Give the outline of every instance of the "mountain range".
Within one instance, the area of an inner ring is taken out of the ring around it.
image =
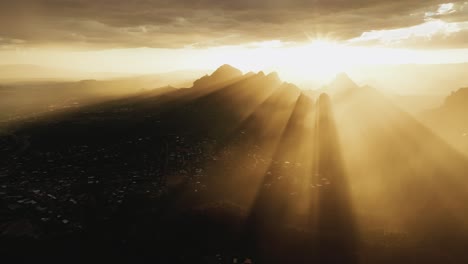
[[[444,260],[444,256],[431,254],[435,246],[426,241],[429,237],[445,250],[463,257],[462,245],[467,227],[466,181],[467,159],[420,122],[399,108],[381,92],[371,87],[359,87],[346,74],[341,74],[323,91],[312,94],[280,79],[277,73],[244,73],[228,65],[223,65],[211,74],[197,79],[191,88],[163,87],[28,119],[9,125],[5,134],[0,139],[0,152],[8,157],[0,162],[11,187],[6,193],[10,197],[31,197],[42,206],[53,208],[60,217],[73,220],[66,231],[78,235],[80,227],[91,234],[89,238],[110,237],[109,246],[124,238],[144,255],[154,254],[154,245],[161,249],[159,260],[182,254],[193,254],[193,250],[226,250],[227,254],[252,254],[262,263],[307,263],[320,260],[325,263],[357,263],[360,256],[382,264],[392,255],[402,259],[409,255],[419,261],[436,263]],[[28,224],[46,234],[46,228],[59,231],[61,227],[42,224],[41,218],[53,219],[46,212],[31,214]],[[15,221],[21,215],[8,198],[3,206],[11,221],[4,225],[4,233],[13,233]],[[447,107],[460,107],[459,93],[446,101]],[[72,210],[62,205],[71,200],[76,202]],[[415,244],[420,246],[418,253],[410,250]],[[390,243],[392,250],[388,253],[384,247]],[[44,191],[42,198],[34,196]],[[398,235],[388,238],[389,232]]]

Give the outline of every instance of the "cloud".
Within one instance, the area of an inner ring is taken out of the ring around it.
[[[197,47],[228,45],[276,40],[287,42],[299,42],[306,41],[308,37],[326,37],[341,41],[358,38],[365,32],[388,30],[416,26],[427,22],[429,12],[432,19],[463,22],[468,20],[468,8],[464,1],[451,1],[451,3],[435,0],[422,1],[418,0],[395,1],[379,0],[260,0],[256,1],[252,0],[136,0],[132,1],[122,0],[20,0],[16,1],[0,1],[0,38],[23,40],[15,45],[32,46],[51,45],[80,47],[96,49],[105,48],[144,47],[175,48],[188,46]]]
[[[394,29],[388,30],[375,30],[368,32],[362,33],[360,37],[353,39],[348,41],[352,43],[355,42],[359,43],[360,42],[371,41],[375,40],[385,44],[393,44],[402,41],[410,39],[419,38],[430,39],[435,36],[443,36],[448,37],[463,30],[467,30],[467,22],[459,23],[448,23],[441,20],[430,20],[426,22],[415,26]]]

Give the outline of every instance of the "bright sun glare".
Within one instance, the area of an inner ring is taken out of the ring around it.
[[[428,56],[423,52],[405,49],[399,49],[383,48],[367,46],[356,46],[349,43],[340,43],[326,39],[312,39],[309,43],[303,44],[286,43],[278,40],[258,43],[250,46],[234,46],[220,50],[224,53],[220,56],[212,56],[213,60],[213,67],[222,63],[220,62],[227,62],[246,71],[265,70],[272,70],[279,71],[282,77],[293,80],[313,80],[326,81],[332,78],[338,73],[350,70],[357,66],[392,64],[424,63],[433,58],[435,56]]]
[[[278,40],[265,42],[255,43],[251,45],[241,46],[235,46],[220,48],[218,53],[211,51],[212,63],[214,67],[222,62],[227,62],[245,71],[272,70],[279,71],[283,77],[294,79],[328,79],[350,66],[355,58],[357,51],[364,55],[364,51],[328,40],[322,39],[315,39],[306,44],[300,45],[289,43],[285,43]]]
[[[289,52],[294,53],[294,58],[303,57],[305,60],[296,60],[301,62],[299,67],[292,69],[305,76],[311,72],[313,72],[318,75],[329,77],[336,74],[341,71],[344,71],[351,62],[346,59],[348,53],[351,52],[350,48],[336,43],[334,42],[322,39],[318,39],[310,42],[302,47],[296,49],[292,48]]]

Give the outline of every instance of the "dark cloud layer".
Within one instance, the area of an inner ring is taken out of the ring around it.
[[[421,24],[427,19],[426,12],[437,10],[438,5],[448,1],[430,0],[415,0],[395,1],[373,0],[236,0],[78,0],[19,0],[15,1],[0,1],[0,45],[71,45],[75,47],[101,48],[120,47],[151,47],[174,48],[190,45],[200,47],[242,43],[278,39],[286,41],[303,41],[309,36],[314,37],[319,36],[342,40],[354,38],[367,31],[399,28]],[[445,19],[450,22],[459,22],[468,21],[468,10],[461,9],[449,14],[439,14],[432,19]],[[465,44],[462,37],[452,36],[450,41],[461,41]],[[452,1],[458,7],[463,7],[464,1]]]

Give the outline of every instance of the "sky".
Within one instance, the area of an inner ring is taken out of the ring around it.
[[[0,64],[31,64],[96,72],[151,73],[188,69],[211,69],[227,62],[245,71],[269,69],[297,78],[326,77],[358,65],[468,63],[468,1],[411,0],[399,1],[372,0],[138,0],[17,0],[13,1],[0,1]]]

